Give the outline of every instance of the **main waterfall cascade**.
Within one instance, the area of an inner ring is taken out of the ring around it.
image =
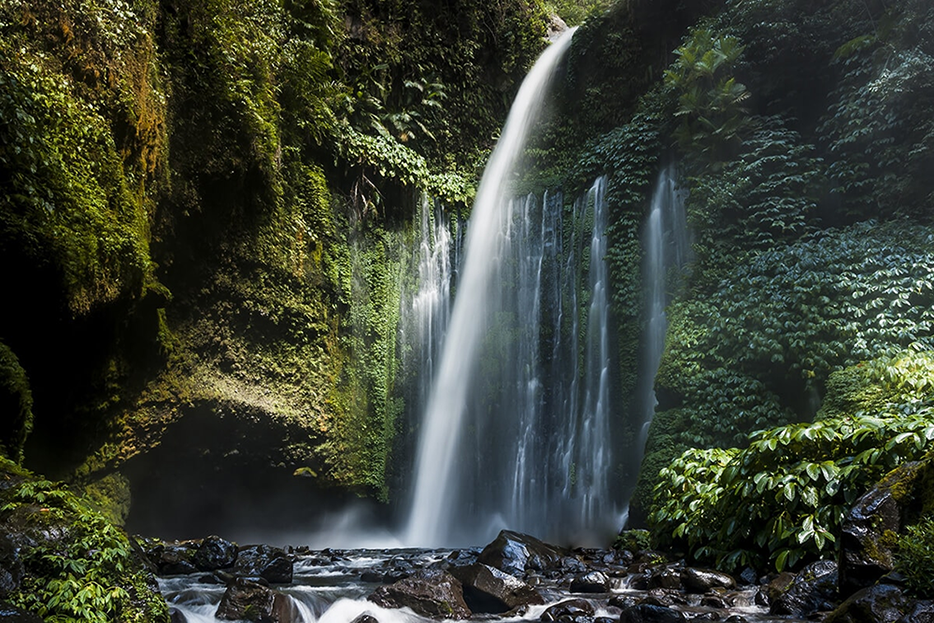
[[[684,203],[684,192],[678,189],[676,168],[671,164],[660,171],[654,190],[642,240],[645,254],[642,268],[645,293],[645,324],[642,343],[642,352],[636,399],[642,415],[638,448],[640,457],[644,448],[655,407],[657,403],[654,388],[654,380],[661,362],[667,328],[665,309],[668,302],[668,288],[674,285],[672,271],[684,267],[689,258],[690,249]]]
[[[466,252],[444,345],[421,426],[414,490],[404,542],[413,545],[437,546],[483,542],[505,527],[547,538],[603,541],[619,526],[610,488],[613,459],[611,455],[609,309],[607,290],[605,180],[599,179],[585,196],[567,207],[561,193],[515,197],[511,186],[530,128],[534,125],[551,78],[572,37],[572,30],[547,49],[523,84],[480,185],[466,236]]]

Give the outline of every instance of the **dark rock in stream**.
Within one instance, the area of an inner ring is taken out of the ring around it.
[[[770,613],[805,618],[818,612],[829,611],[834,608],[837,597],[837,588],[838,578],[836,561],[819,561],[806,566],[795,578],[788,589],[776,598],[771,600]]]
[[[686,592],[693,593],[705,593],[714,588],[734,589],[737,583],[730,575],[713,570],[696,568],[689,567],[681,570],[680,577],[681,584]]]
[[[212,571],[229,568],[234,565],[238,554],[238,549],[237,545],[218,536],[209,536],[203,540],[201,544],[196,551],[192,561],[199,570],[204,571]]]
[[[19,553],[19,549],[13,542],[8,535],[0,534],[0,598],[4,597],[18,588],[25,572],[24,565]]]
[[[354,619],[351,623],[379,623],[378,619],[377,619],[372,615],[368,613],[363,613]]]
[[[856,592],[845,601],[825,619],[825,623],[895,623],[900,620],[912,609],[913,603],[903,595],[901,589],[893,585],[880,584]],[[911,623],[920,623],[926,619],[912,617],[905,620]]]
[[[283,595],[258,583],[240,577],[226,589],[214,616],[222,620],[246,620],[261,623],[292,623],[292,606],[289,600]]]
[[[577,576],[570,582],[570,592],[575,593],[605,593],[610,591],[610,581],[606,574],[599,571],[592,571]]]
[[[557,570],[561,568],[561,563],[566,556],[566,552],[556,547],[545,543],[531,536],[503,529],[499,534],[496,539],[485,547],[478,557],[477,561],[505,572],[521,579],[529,570],[544,571]]]
[[[648,604],[641,604],[623,611],[620,616],[620,623],[677,623],[686,621],[685,617],[681,612],[666,607]]]
[[[395,608],[408,607],[418,614],[434,618],[463,619],[470,617],[471,613],[464,600],[462,586],[460,582],[448,572],[436,569],[422,569],[409,577],[389,585],[379,587],[369,596],[369,600],[385,608]]]
[[[465,601],[472,612],[495,613],[503,613],[523,606],[545,604],[544,598],[536,590],[524,582],[504,572],[484,564],[478,563],[470,566],[451,568],[450,573],[461,582]]]
[[[583,617],[592,618],[595,612],[594,606],[589,601],[582,599],[572,599],[561,602],[550,607],[541,615],[540,620],[543,623],[570,621],[575,621]]]
[[[246,577],[260,577],[273,584],[288,584],[292,582],[293,572],[293,558],[282,549],[266,545],[255,545],[241,548],[238,553],[234,569],[236,575]]]
[[[163,576],[192,574],[198,571],[193,561],[196,549],[194,545],[188,542],[181,543],[167,543],[158,545],[146,553],[150,561],[156,566],[159,575]]]
[[[0,623],[43,623],[43,619],[36,615],[19,609],[13,606],[0,603]]]
[[[681,578],[682,570],[678,567],[674,565],[658,565],[647,569],[646,575],[647,587],[650,589],[658,588],[669,589],[681,589]]]

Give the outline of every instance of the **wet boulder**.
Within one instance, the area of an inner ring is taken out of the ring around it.
[[[238,578],[235,582],[229,585],[222,598],[215,613],[215,618],[223,620],[245,620],[260,623],[293,623],[292,606],[287,597],[257,582],[242,578]]]
[[[236,560],[238,552],[238,548],[236,544],[221,538],[222,537],[212,535],[204,539],[195,552],[192,561],[199,570],[206,571],[214,571],[220,569],[225,569],[233,566]]]
[[[858,499],[844,520],[840,542],[839,567],[840,594],[847,596],[858,590],[872,585],[894,567],[893,539],[892,535],[900,531],[907,510],[905,506],[914,497],[905,493],[911,491],[913,482],[922,468],[922,464],[914,462],[904,464],[892,472],[865,494]]]
[[[169,543],[160,544],[146,552],[149,559],[156,567],[160,576],[193,574],[199,572],[194,563],[194,557],[196,550],[195,546],[189,542]]]
[[[27,612],[13,606],[0,603],[0,623],[43,623],[43,619],[37,615]]]
[[[715,588],[733,589],[736,585],[735,580],[730,575],[720,572],[712,570],[689,567],[681,570],[680,575],[680,582],[686,592],[693,593],[705,593]]]
[[[540,620],[542,623],[546,623],[570,621],[575,621],[585,618],[592,618],[595,612],[594,606],[589,601],[582,599],[572,599],[561,602],[550,607],[541,615]]]
[[[511,575],[487,565],[478,563],[464,567],[451,568],[450,573],[461,582],[465,601],[472,612],[495,613],[503,613],[519,607],[544,603],[543,597],[531,586]]]
[[[900,588],[892,585],[881,584],[859,590],[848,598],[825,619],[825,623],[895,623],[911,611],[914,604],[904,596]],[[932,620],[918,617],[906,619],[912,623],[919,623]]]
[[[8,535],[0,534],[0,598],[4,597],[18,588],[25,572],[23,562],[19,553],[19,549],[13,542]]]
[[[282,549],[266,545],[255,545],[240,548],[234,567],[234,573],[239,576],[254,578],[262,578],[273,584],[287,584],[292,582],[293,572],[293,558]]]
[[[646,575],[647,587],[650,589],[658,588],[667,589],[680,589],[681,585],[681,569],[673,565],[657,565],[647,569]]]
[[[669,589],[655,588],[649,590],[647,594],[640,603],[665,607],[670,607],[674,605],[687,605],[688,602],[685,595],[679,591],[674,589]]]
[[[409,607],[417,614],[433,618],[466,619],[472,614],[464,600],[462,585],[456,578],[446,571],[435,569],[423,569],[406,578],[392,584],[378,587],[367,599],[384,608],[396,608]]]
[[[570,588],[570,592],[575,593],[605,593],[610,591],[610,581],[607,575],[599,571],[591,571],[586,573],[578,575],[571,581]]]
[[[837,598],[837,585],[838,581],[837,564],[833,561],[819,561],[806,566],[795,578],[787,590],[777,597],[771,600],[770,613],[805,618],[818,612],[829,611],[833,609]]]
[[[567,556],[566,552],[556,547],[545,543],[531,536],[503,529],[499,534],[496,539],[483,549],[478,557],[477,562],[484,564],[520,578],[529,570],[544,571],[560,569],[562,561]]]
[[[363,613],[353,619],[352,623],[379,623],[378,619],[377,619],[372,615],[368,613]]]
[[[687,620],[681,612],[667,607],[643,603],[630,608],[623,611],[620,616],[619,623],[679,623]]]

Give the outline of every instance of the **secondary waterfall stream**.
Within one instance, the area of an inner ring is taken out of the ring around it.
[[[670,271],[685,266],[690,250],[687,229],[683,194],[678,190],[675,166],[668,165],[660,171],[654,190],[648,215],[643,234],[643,246],[645,253],[643,261],[643,282],[645,301],[645,326],[643,334],[642,356],[636,398],[641,416],[641,423],[637,449],[640,455],[645,445],[649,428],[656,404],[654,380],[659,368],[663,352],[667,325],[665,310],[668,300],[667,289]]]
[[[467,230],[466,253],[444,346],[421,426],[413,494],[404,541],[410,544],[437,546],[480,542],[504,526],[545,537],[605,535],[617,526],[608,483],[612,471],[609,398],[610,368],[606,254],[605,180],[601,179],[569,210],[561,193],[515,197],[512,185],[529,132],[538,119],[548,86],[573,35],[571,30],[548,48],[523,82],[500,139],[484,173]]]

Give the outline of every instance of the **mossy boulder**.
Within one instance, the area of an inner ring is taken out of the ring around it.
[[[878,580],[894,569],[898,534],[921,516],[922,509],[929,508],[934,501],[930,496],[930,486],[934,479],[934,463],[930,459],[922,462],[910,462],[898,467],[856,501],[843,523],[839,556],[839,588],[841,596],[846,597],[861,589],[874,585]]]

